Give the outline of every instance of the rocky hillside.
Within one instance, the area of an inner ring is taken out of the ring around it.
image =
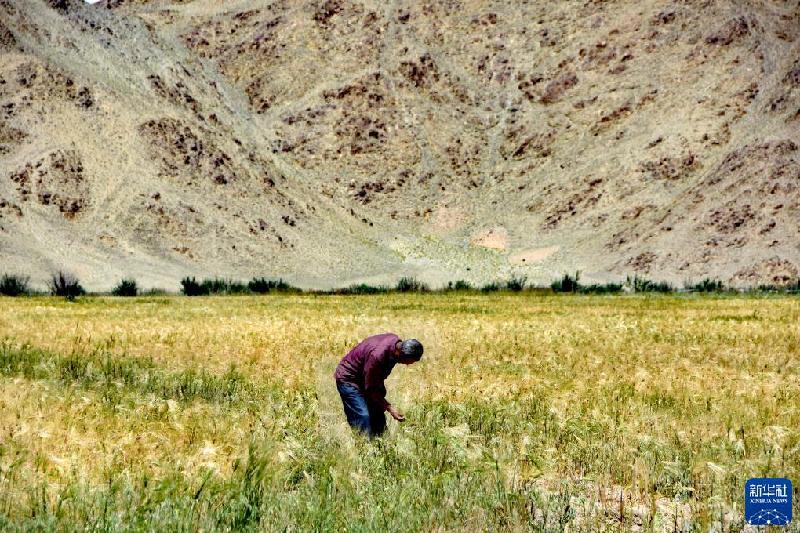
[[[781,283],[798,278],[800,249],[800,1],[616,1],[554,2],[444,0],[104,1],[91,5],[78,0],[0,0],[0,271],[28,272],[41,285],[54,269],[71,269],[92,289],[107,289],[123,275],[135,276],[140,284],[174,289],[182,275],[283,276],[302,286],[324,287],[361,281],[385,282],[410,273],[434,284],[459,278],[481,283],[517,273],[544,284],[565,271],[581,270],[583,279],[601,281],[635,273],[678,283],[711,275],[735,284]]]

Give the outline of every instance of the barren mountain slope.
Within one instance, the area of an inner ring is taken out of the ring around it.
[[[30,270],[40,282],[53,268],[71,268],[93,287],[104,288],[128,273],[148,285],[174,286],[183,274],[284,275],[300,285],[331,286],[359,280],[386,281],[408,272],[435,283],[458,277],[483,282],[517,272],[543,283],[566,270],[581,269],[584,279],[612,279],[635,271],[676,282],[708,275],[738,283],[783,282],[798,276],[800,253],[800,2],[623,2],[333,1],[107,1],[90,6],[74,1],[0,0],[0,255],[5,270]]]

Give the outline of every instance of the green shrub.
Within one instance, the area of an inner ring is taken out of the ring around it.
[[[249,284],[228,279],[220,278],[205,278],[202,282],[198,282],[194,277],[186,277],[181,281],[182,287],[182,293],[188,296],[193,296],[215,294],[244,294],[252,292]]]
[[[523,276],[514,275],[506,282],[505,287],[507,289],[516,292],[522,291],[526,287],[527,277]]]
[[[198,296],[205,295],[209,294],[209,290],[204,284],[198,283],[194,277],[186,277],[181,280],[182,287],[181,291],[184,295],[189,296]]]
[[[555,280],[551,285],[552,290],[556,292],[577,292],[580,286],[579,284],[580,272],[576,271],[574,278],[565,272],[564,276],[559,280]]]
[[[138,295],[138,288],[135,280],[131,279],[122,279],[112,290],[112,295],[117,296],[130,297],[134,297]]]
[[[275,290],[280,291],[300,291],[300,289],[291,285],[283,280],[284,279],[279,278],[276,283]]]
[[[710,278],[706,278],[698,283],[694,284],[689,283],[685,284],[685,288],[691,291],[698,292],[718,292],[724,290],[724,283],[720,280],[715,280]]]
[[[487,293],[490,292],[495,292],[501,290],[501,285],[497,282],[492,282],[485,284],[480,288],[481,292]]]
[[[396,286],[396,290],[400,292],[425,292],[429,291],[428,285],[420,281],[413,277],[401,277]]]
[[[378,286],[361,283],[362,284],[354,284],[345,288],[337,289],[333,291],[336,294],[377,294],[389,292],[389,288],[385,286]]]
[[[199,282],[193,277],[186,277],[181,281],[183,294],[190,296],[216,294],[247,294],[251,293],[262,294],[274,291],[298,291],[299,289],[293,287],[282,279],[274,280],[263,278],[254,278],[250,281],[246,283],[222,278],[207,278]]]
[[[248,284],[250,291],[257,294],[263,294],[268,292],[274,288],[274,281],[263,278],[253,278]]]
[[[74,298],[85,294],[85,290],[80,284],[78,279],[72,274],[60,271],[52,275],[49,288],[52,295],[64,297],[72,301]]]
[[[4,274],[0,280],[0,295],[13,296],[18,296],[28,294],[29,290],[29,277],[24,276]]]
[[[454,282],[452,281],[448,282],[447,290],[454,290],[458,291],[465,290],[471,290],[472,286],[468,282],[464,280],[458,280]]]
[[[759,292],[796,293],[800,293],[800,278],[796,281],[785,285],[767,284],[760,284],[754,289],[752,288],[748,289],[748,292],[758,291]]]
[[[208,284],[210,293],[229,294],[245,294],[251,292],[247,284],[237,281],[231,279],[225,280],[221,278],[215,279],[207,279],[203,281],[204,285]]]
[[[249,282],[247,286],[250,291],[254,293],[262,294],[274,291],[287,291],[295,289],[281,278],[277,280],[270,280],[262,277],[260,278],[254,278]]]
[[[228,291],[229,282],[221,278],[205,278],[201,284],[206,292],[206,294],[214,294],[227,293]]]
[[[639,276],[638,274],[635,274],[633,278],[627,275],[626,284],[635,292],[653,292],[668,293],[674,291],[674,287],[667,282],[655,282]]]
[[[621,292],[624,284],[609,282],[611,283],[600,284],[582,285],[578,287],[578,292],[585,294],[603,294],[616,293]]]

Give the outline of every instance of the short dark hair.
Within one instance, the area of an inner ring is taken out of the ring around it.
[[[402,341],[400,349],[403,356],[419,361],[421,359],[423,352],[423,346],[418,340],[414,339],[407,339],[409,340]]]

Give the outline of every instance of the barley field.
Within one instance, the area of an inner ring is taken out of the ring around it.
[[[227,297],[88,297],[72,302],[48,297],[0,298],[0,530],[16,530],[511,531],[743,531],[743,487],[748,477],[788,477],[795,482],[795,532],[800,471],[800,298],[789,296],[583,296],[467,293],[354,296],[279,295]],[[370,441],[350,433],[332,377],[336,362],[364,336],[385,331],[422,340],[426,351],[420,364],[396,368],[387,383],[390,400],[407,414],[402,425],[390,420],[386,437]]]

